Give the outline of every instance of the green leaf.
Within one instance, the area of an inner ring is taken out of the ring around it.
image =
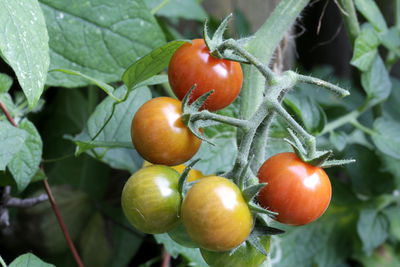
[[[380,35],[380,39],[383,45],[389,50],[394,53],[399,57],[400,55],[400,49],[399,51],[400,43],[400,31],[394,27],[391,27],[389,30]]]
[[[111,261],[109,264],[110,267],[114,267],[127,266],[130,261],[139,249],[145,235],[136,231],[133,226],[128,228],[132,230],[130,232],[125,228],[113,223],[112,237],[113,243],[113,253]],[[130,225],[130,224],[123,213],[121,207],[106,206],[102,206],[103,211],[107,214],[107,217],[110,216],[114,222],[117,221],[126,226]]]
[[[29,107],[33,108],[42,94],[49,66],[49,48],[48,43],[49,39],[43,14],[37,0],[16,1],[0,0],[0,51],[7,62],[13,69],[18,79],[20,85],[26,96],[29,103]]]
[[[191,262],[194,266],[203,267],[208,267],[201,255],[200,250],[197,248],[188,248],[180,245],[172,240],[168,235],[169,234],[156,234],[158,235],[154,235],[154,237],[159,244],[163,244],[165,248],[172,257],[176,258],[180,254],[191,261]]]
[[[148,54],[144,56],[131,65],[123,74],[122,79],[129,91],[137,84],[159,73],[167,67],[172,56],[177,49],[187,41],[173,41],[155,49]]]
[[[346,147],[347,141],[347,137],[346,133],[342,131],[337,131],[339,132],[331,132],[329,136],[329,140],[336,150],[341,151]]]
[[[9,164],[8,167],[16,182],[19,191],[23,191],[28,185],[34,177],[39,168],[40,163],[42,155],[42,146],[43,146],[41,138],[35,126],[28,120],[24,120],[19,124],[19,128],[25,130],[28,134],[28,135],[22,147],[19,151],[13,158]]]
[[[99,212],[92,215],[84,229],[82,231],[82,235],[79,243],[80,247],[81,255],[83,262],[86,266],[93,266],[104,267],[109,266],[109,262],[112,256],[112,247],[107,239],[105,229],[106,229],[104,220]]]
[[[375,154],[374,150],[371,150],[363,146],[357,145],[353,145],[347,148],[344,158],[349,158],[356,159],[358,163],[345,165],[346,170],[350,179],[353,190],[358,194],[369,196],[379,195],[385,193],[391,193],[394,189],[394,184],[393,177],[387,172],[381,170],[381,159]],[[377,182],[377,177],[379,177],[379,182]]]
[[[0,171],[4,171],[6,167],[16,154],[21,150],[28,135],[25,131],[17,128],[13,126],[8,122],[0,121]]]
[[[382,211],[386,216],[387,217],[390,224],[390,235],[394,237],[399,241],[400,241],[400,219],[399,206],[397,205],[395,206],[391,206],[387,208]]]
[[[386,116],[388,115],[395,119],[397,119],[397,121],[400,121],[400,108],[398,108],[400,105],[400,89],[399,91],[400,85],[400,81],[399,79],[391,78],[392,86],[391,94],[390,95],[384,103],[382,103],[384,109],[384,113]]]
[[[39,258],[34,255],[35,254],[29,253],[27,253],[20,256],[10,263],[8,267],[55,267],[54,265],[46,263]]]
[[[362,29],[360,33],[357,37],[355,41],[354,51],[353,56],[350,63],[357,68],[362,71],[368,71],[373,63],[378,52],[377,48],[379,47],[380,42],[378,34],[370,24],[366,24]]]
[[[9,76],[5,74],[1,73],[0,74],[0,94],[5,93],[10,89],[13,83],[13,79]]]
[[[369,257],[373,250],[384,242],[388,236],[389,227],[389,223],[387,217],[382,213],[371,207],[369,207],[362,210],[357,224],[357,232],[361,239],[363,246],[363,250]]]
[[[148,53],[154,48],[162,45],[165,41],[163,34],[154,17],[150,12],[143,0],[114,0],[111,6],[108,0],[99,0],[94,3],[85,1],[75,0],[68,1],[60,0],[40,0],[43,11],[45,15],[50,37],[50,49],[51,64],[50,69],[71,69],[107,83],[119,81],[126,68],[140,57]],[[60,73],[53,73],[48,74],[47,84],[55,86],[74,87],[88,85],[88,81]]]
[[[296,120],[301,122],[309,133],[316,134],[323,130],[327,120],[325,112],[313,98],[309,96],[300,95],[293,92],[292,94],[288,94],[284,101],[285,106],[289,109],[289,112],[295,116]]]
[[[231,126],[221,124],[214,126],[208,127],[203,130],[205,137],[215,145],[203,142],[203,143],[198,152],[193,158],[202,158],[196,165],[196,169],[201,170],[205,174],[209,174],[229,171],[233,166],[236,156],[238,148],[236,142],[236,129]]]
[[[380,151],[388,155],[397,159],[400,159],[400,123],[394,120],[389,117],[381,117],[376,119],[374,123],[374,132],[371,136],[374,143]]]
[[[380,157],[382,161],[382,171],[388,172],[392,174],[395,179],[396,187],[399,188],[400,188],[400,159],[397,159],[382,153],[380,156]]]
[[[381,102],[387,98],[390,94],[392,85],[390,80],[389,75],[382,60],[380,56],[377,56],[370,70],[367,72],[362,73],[361,78],[361,82],[364,89],[367,94],[369,102],[369,105],[374,105]]]
[[[143,103],[151,99],[151,95],[150,91],[146,86],[129,93],[127,100],[118,104],[110,97],[105,98],[96,108],[90,117],[87,124],[87,130],[85,130],[73,138],[78,147],[77,153],[78,155],[90,149],[95,148],[96,154],[101,156],[98,159],[114,168],[127,170],[133,172],[139,168],[142,160],[133,149],[130,133],[131,123],[135,113]],[[115,91],[115,96],[120,97],[126,94],[126,87],[122,86]],[[95,140],[91,140],[99,131],[110,117],[112,113],[115,104],[115,111],[108,123],[96,138]],[[97,158],[91,151],[89,154]]]
[[[203,21],[207,16],[206,12],[201,5],[198,0],[170,0],[168,4],[167,4],[159,10],[157,11],[156,15],[165,17],[170,18],[180,18],[184,19],[193,20]],[[146,3],[149,8],[154,9],[161,3],[166,0],[146,0]]]
[[[242,193],[244,198],[246,201],[247,202],[251,201],[259,192],[263,187],[267,185],[266,183],[261,183],[259,184],[253,185],[248,187],[244,189]]]
[[[384,18],[375,1],[371,0],[355,0],[355,4],[357,9],[374,27],[378,30],[383,32],[387,30],[387,25]]]

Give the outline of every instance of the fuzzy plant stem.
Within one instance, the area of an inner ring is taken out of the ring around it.
[[[339,9],[341,10],[343,20],[346,30],[348,36],[350,40],[350,41],[353,48],[354,44],[356,38],[359,34],[360,30],[360,26],[357,17],[356,11],[353,0],[338,0],[337,3],[339,5]]]

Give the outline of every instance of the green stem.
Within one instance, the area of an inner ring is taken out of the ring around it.
[[[74,156],[74,153],[70,153],[72,154],[68,154],[57,158],[49,159],[42,159],[41,163],[51,163],[63,160]]]
[[[225,116],[207,111],[208,110],[204,110],[194,115],[193,114],[191,119],[192,121],[203,120],[212,120],[218,122],[224,123],[236,127],[243,129],[248,129],[250,126],[250,122],[246,120],[243,120],[231,117]]]
[[[352,120],[350,123],[356,128],[360,130],[369,135],[371,135],[375,134],[375,132],[369,128],[364,126],[365,125],[360,124],[357,120]]]
[[[324,129],[317,135],[321,136],[338,128],[358,118],[362,113],[358,110],[355,110],[325,125]]]
[[[162,8],[170,2],[172,0],[165,0],[162,2],[154,8],[151,10],[151,14],[154,15]]]
[[[306,131],[305,131],[301,125],[297,123],[297,121],[293,119],[293,118],[281,105],[278,101],[274,100],[269,100],[268,106],[269,104],[270,108],[270,109],[275,111],[288,123],[289,127],[295,131],[298,135],[302,137],[303,141],[305,142],[307,153],[308,158],[314,158],[316,154],[316,144],[315,137],[311,135]]]
[[[259,59],[263,64],[268,65],[276,48],[286,32],[291,28],[297,17],[307,4],[308,4],[309,0],[282,0],[272,13],[267,20],[255,34],[253,39],[248,43],[246,45],[246,50],[255,57]],[[244,119],[249,119],[255,114],[259,106],[263,101],[265,78],[259,71],[251,66],[243,65],[244,78],[241,96],[240,117]]]
[[[224,41],[222,45],[218,48],[222,50],[227,48],[230,49],[234,50],[237,54],[243,57],[248,60],[250,64],[254,66],[264,77],[268,82],[275,76],[273,72],[257,58],[255,57],[250,53],[238,44],[237,43],[236,41],[232,39],[227,39],[229,40]]]
[[[298,81],[303,83],[316,85],[318,86],[329,90],[341,97],[349,96],[350,92],[340,87],[330,83],[317,78],[312,77],[299,74],[297,74],[293,72],[297,77],[297,79]]]
[[[0,254],[0,263],[2,266],[3,267],[7,267],[7,265],[1,256]]]
[[[356,10],[354,5],[353,0],[337,0],[340,4],[340,8],[342,12],[342,15],[347,34],[350,40],[352,47],[354,47],[354,44],[355,40],[359,34],[360,30],[360,26],[357,17]]]

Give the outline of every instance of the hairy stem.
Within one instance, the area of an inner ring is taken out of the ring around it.
[[[250,42],[246,44],[245,49],[250,53],[261,61],[264,65],[268,65],[274,53],[276,48],[283,37],[295,21],[297,17],[307,4],[308,4],[309,0],[282,0],[274,10],[266,21],[254,35],[254,37]],[[240,117],[244,119],[249,119],[255,114],[259,106],[263,102],[265,78],[259,71],[251,66],[247,66],[243,66],[244,77],[243,86],[241,94]]]
[[[246,120],[243,120],[218,114],[210,112],[206,110],[204,110],[194,115],[193,114],[191,119],[193,122],[199,120],[212,120],[218,122],[224,123],[236,127],[240,128],[245,129],[249,127],[250,122]]]
[[[7,265],[1,256],[0,254],[0,263],[2,267],[7,267]]]
[[[325,81],[314,77],[297,74],[293,72],[297,78],[298,82],[315,85],[319,86],[332,92],[341,97],[349,96],[350,92],[338,86]]]
[[[356,10],[354,5],[353,0],[337,0],[340,4],[340,8],[342,15],[347,34],[350,40],[352,47],[354,47],[354,43],[356,38],[359,34],[360,30],[360,26],[357,17]]]

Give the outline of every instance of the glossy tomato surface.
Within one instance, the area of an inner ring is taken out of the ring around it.
[[[187,182],[192,182],[204,177],[203,173],[200,171],[192,168],[189,172],[187,180]],[[179,174],[183,174],[182,173],[186,167],[186,165],[182,164],[174,166],[169,166],[179,172]],[[142,166],[143,167],[144,167],[152,165],[150,162],[146,161],[145,160]]]
[[[191,43],[187,43],[181,46],[173,55],[169,64],[168,71],[168,76],[171,87],[177,97],[181,100],[195,83],[196,87],[189,100],[189,104],[202,95],[214,89],[213,93],[206,101],[202,108],[212,111],[220,110],[233,102],[236,98],[241,90],[243,78],[242,70],[240,64],[237,62],[212,57],[203,39],[196,39]]]
[[[180,164],[190,159],[198,150],[201,144],[201,140],[194,136],[190,131],[183,123],[181,119],[181,101],[167,97],[158,97],[150,100],[142,105],[136,113],[132,121],[131,130],[132,141],[137,152],[146,160],[152,163],[171,166]]]
[[[228,251],[238,246],[246,240],[252,229],[253,225],[253,221],[251,213],[238,187],[231,181],[225,178],[214,176],[209,176],[201,179],[189,189],[183,201],[181,209],[181,219],[186,230],[191,239],[204,249],[215,251]]]
[[[263,207],[278,213],[276,220],[280,222],[291,225],[302,225],[310,223],[320,217],[325,211],[330,203],[331,195],[331,184],[328,177],[322,168],[312,166],[304,162],[294,153],[287,152],[277,154],[265,161],[259,170],[258,174],[259,182],[269,183],[260,192],[257,198],[259,202]]]
[[[180,195],[178,191],[178,187],[179,173],[173,169],[169,167],[161,165],[153,165],[141,169],[130,177],[126,183],[122,192],[121,203],[123,211],[130,223],[139,230],[146,233],[163,233],[168,231],[175,227],[179,221],[179,208],[181,201]]]
[[[210,267],[219,267],[223,266],[236,267],[257,267],[261,265],[265,260],[266,256],[259,252],[255,247],[251,246],[248,242],[243,242],[232,254],[230,251],[224,252],[219,252],[211,251],[200,249],[202,257]],[[264,236],[259,238],[260,242],[266,250],[269,253],[270,240],[270,236]]]

